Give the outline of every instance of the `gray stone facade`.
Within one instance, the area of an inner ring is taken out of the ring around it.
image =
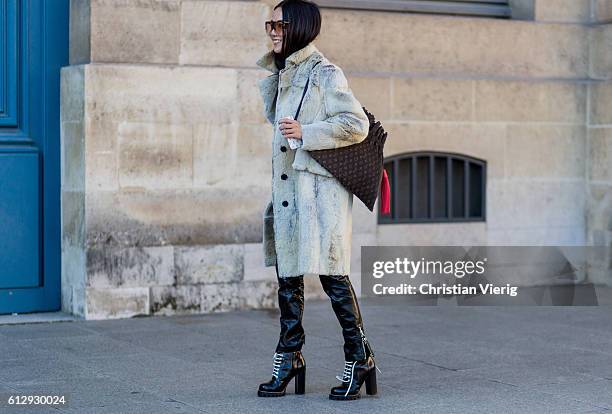
[[[141,315],[208,312],[276,306],[275,269],[263,267],[261,216],[270,195],[272,127],[265,118],[256,82],[267,75],[254,61],[271,47],[262,27],[275,1],[127,0],[71,0],[71,65],[62,69],[62,309],[90,320]],[[344,70],[355,96],[382,121],[389,133],[385,156],[419,149],[461,153],[487,160],[487,222],[377,225],[377,217],[358,202],[354,203],[352,269],[353,280],[359,292],[360,246],[379,244],[459,244],[612,245],[612,55],[610,51],[612,8],[606,0],[535,0],[534,21],[323,9],[323,28],[316,47]],[[610,284],[609,257],[593,261],[589,277],[596,282]],[[307,278],[308,297],[323,297],[317,278]]]

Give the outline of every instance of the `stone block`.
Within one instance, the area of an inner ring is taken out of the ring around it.
[[[84,127],[83,122],[63,122],[60,124],[61,148],[61,186],[63,190],[70,191],[85,191],[85,161],[84,156],[85,152],[84,141]]]
[[[486,240],[483,244],[503,246],[507,245],[530,246],[553,246],[557,245],[562,246],[585,245],[586,241],[584,228],[579,225],[574,226],[532,226],[528,228],[517,227],[515,228],[499,228],[489,229],[486,234]]]
[[[87,167],[86,186],[94,190],[115,191],[122,185],[148,188],[158,186],[191,187],[192,173],[193,142],[192,131],[196,124],[211,121],[223,125],[232,121],[236,131],[236,115],[238,108],[236,71],[229,69],[189,68],[118,65],[97,65],[87,65],[86,76],[87,90],[85,132],[85,159]],[[232,141],[219,143],[223,147],[229,145]],[[237,139],[233,133],[227,139]]]
[[[181,4],[180,0],[91,0],[91,62],[98,62],[165,63],[178,63],[179,59],[180,12]]]
[[[589,142],[589,164],[590,169],[589,174],[589,179],[597,181],[606,182],[612,185],[612,128],[596,128],[589,130],[590,137]]]
[[[544,22],[589,23],[590,17],[591,0],[535,0],[535,20]]]
[[[222,186],[226,188],[271,186],[271,145],[273,133],[272,127],[264,124],[217,124],[211,122],[195,124],[194,136],[194,187]]]
[[[423,246],[438,245],[458,245],[460,246],[481,245],[485,243],[488,231],[486,222],[480,222],[433,223],[403,224],[383,225],[379,226],[377,240],[379,245],[419,245]]]
[[[612,2],[609,0],[593,0],[593,11],[594,21],[599,22],[608,22],[612,21]]]
[[[152,286],[150,293],[150,311],[152,315],[192,314],[201,312],[201,308],[200,304],[201,298],[201,287],[198,285],[185,285],[181,286]]]
[[[425,123],[388,123],[384,124],[388,135],[385,147],[385,156],[389,157],[398,154],[422,151],[438,151],[462,154],[487,161],[487,178],[504,177],[506,158],[504,146],[507,134],[506,125],[502,124],[483,124]]]
[[[346,74],[348,85],[355,97],[366,109],[374,115],[377,120],[383,120],[392,119],[391,110],[391,87],[392,79],[388,77],[364,76]]]
[[[580,126],[521,124],[508,124],[505,146],[506,158],[506,177],[562,179],[570,178],[579,179],[584,177],[586,158],[586,127]]]
[[[193,170],[193,127],[189,124],[169,124],[153,122],[123,122],[119,124],[118,135],[119,146],[118,151],[118,175],[120,187],[169,188],[184,188],[192,186]]]
[[[219,124],[236,122],[239,109],[237,78],[237,71],[229,68],[187,67],[145,65],[108,64],[89,64],[87,68],[87,92],[86,109],[91,123],[85,128],[97,130],[108,127],[108,122],[154,122],[170,124],[195,124],[199,122],[213,121]],[[96,137],[104,142],[116,142],[117,126],[108,130],[108,134]],[[96,149],[111,149],[100,144]],[[98,126],[98,122],[105,123]]]
[[[84,246],[73,246],[66,244],[63,245],[61,254],[62,260],[62,271],[61,282],[62,286],[73,286],[81,287],[85,286],[86,274],[86,256]]]
[[[271,124],[260,124],[240,123],[238,131],[238,144],[236,150],[236,154],[238,162],[242,167],[236,174],[243,174],[243,178],[253,177],[256,174],[260,179],[267,178],[271,178],[271,154],[274,131]],[[252,163],[259,163],[254,167]],[[248,164],[250,168],[243,168]]]
[[[270,199],[270,190],[265,191],[261,187],[233,189],[220,187],[197,190],[166,190],[146,191],[125,189],[120,192],[95,192],[87,193],[86,209],[87,219],[87,242],[92,244],[101,243],[132,246],[137,245],[201,245],[247,243],[261,241],[262,234],[261,219],[261,207]]]
[[[244,299],[244,308],[249,309],[263,309],[278,308],[277,290],[277,281],[264,280],[262,281],[245,281],[240,284],[240,294]]]
[[[83,286],[72,286],[72,305],[73,313],[78,316],[85,318],[89,317],[86,315],[87,304],[87,297],[86,288]],[[104,318],[104,315],[100,315],[100,318]]]
[[[273,308],[277,306],[276,291],[277,283],[270,281],[253,281],[237,283],[201,285],[201,291],[202,295],[201,305],[202,313],[226,312],[227,311],[252,308]]]
[[[593,26],[591,29],[591,61],[590,76],[595,79],[612,79],[612,53],[610,53],[610,45],[612,41],[612,24],[604,24],[606,25]]]
[[[88,100],[87,110],[88,115],[85,120],[86,137],[87,147],[87,154],[116,154],[118,147],[119,125],[124,122],[129,122],[123,120],[119,114],[114,114],[121,108],[112,109],[108,107],[100,111],[100,106],[106,98],[99,98],[89,95]],[[99,101],[93,104],[92,101]],[[114,165],[118,164],[115,161]]]
[[[264,124],[271,125],[264,115],[263,100],[259,88],[259,81],[272,73],[265,71],[258,67],[258,70],[247,69],[247,70],[237,69],[237,88],[239,111],[239,117],[233,119],[241,124]]]
[[[118,164],[118,156],[116,152],[112,151],[102,151],[94,152],[88,151],[85,155],[85,162],[88,174],[85,175],[86,185],[88,191],[119,191],[119,180],[117,164]]]
[[[608,232],[612,232],[612,184],[608,183],[591,183],[589,186],[589,193],[587,213],[588,231],[591,235],[594,231],[599,231],[602,238],[598,241],[593,239],[594,245],[604,245],[605,242],[603,236]]]
[[[61,102],[60,109],[60,122],[84,122],[85,86],[85,66],[81,65],[63,66],[60,71],[60,98]]]
[[[61,251],[61,260],[62,264],[61,275],[61,291],[62,309],[64,312],[73,313],[79,316],[84,316],[84,285],[86,277],[86,264],[84,247],[78,246],[73,246],[63,243]]]
[[[160,285],[171,285],[175,283],[175,275],[173,251],[173,246],[145,247],[136,246],[132,247],[117,247],[104,244],[88,245],[87,252],[87,286],[95,288],[120,287],[140,287]]]
[[[215,284],[201,285],[201,309],[202,313],[224,312],[234,310],[240,309],[244,308],[245,298],[241,296],[240,287],[240,283],[221,283]]]
[[[83,247],[85,243],[85,193],[77,191],[61,191],[61,222],[62,246],[68,246]]]
[[[550,227],[577,227],[586,225],[585,221],[584,212],[586,205],[584,179],[567,179],[563,180],[527,178],[502,180],[496,179],[487,181],[487,230],[502,228],[522,228],[537,227],[541,228]]]
[[[404,78],[391,78],[392,91],[393,97],[391,105],[392,109],[391,119],[398,120],[441,121],[471,121],[473,117],[473,81],[467,80],[447,80],[430,78],[426,79]]]
[[[240,244],[230,244],[226,245],[202,246],[176,246],[174,250],[174,258],[177,284],[182,285],[220,283],[228,283],[237,282],[243,279],[244,271],[244,245]]]
[[[104,288],[90,287],[85,290],[86,298],[86,318],[91,320],[104,319],[114,319],[145,315],[149,314],[149,287],[120,288],[114,288],[106,289]]]
[[[61,286],[61,311],[63,312],[72,314],[73,312],[72,296],[73,292],[73,287],[69,285],[62,283]]]
[[[571,82],[537,82],[515,81],[480,80],[476,81],[475,97],[475,121],[488,122],[547,122],[584,124],[586,112],[587,91],[585,85]]]
[[[238,138],[239,123],[234,122],[222,124],[211,120],[206,122],[202,121],[194,126],[193,160],[194,176],[194,186],[203,187],[217,185],[231,186],[242,185],[240,181],[236,180],[236,173],[239,169],[237,154],[239,145]]]
[[[215,1],[183,0],[181,5],[180,64],[201,65],[244,66],[255,66],[256,60],[268,50],[268,37],[265,32],[264,21],[269,19],[269,8],[259,2],[229,1]]]
[[[76,65],[90,62],[90,55],[91,15],[90,0],[70,0],[69,47],[69,59],[70,65]]]
[[[590,85],[591,90],[590,117],[589,121],[591,126],[604,125],[612,124],[612,82],[603,82],[599,83],[595,83]]]
[[[277,282],[275,267],[271,266],[266,267],[262,265],[264,261],[263,247],[262,243],[246,243],[244,246],[244,282],[259,281],[270,281]]]
[[[588,75],[588,27],[578,24],[535,24],[525,21],[435,15],[364,11],[341,9],[322,9],[323,26],[317,45],[326,56],[345,70],[348,76],[351,72],[400,73],[446,76],[496,76],[561,78],[582,79]]]

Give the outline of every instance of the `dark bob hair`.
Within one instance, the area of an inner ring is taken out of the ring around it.
[[[282,9],[283,20],[290,22],[283,35],[283,46],[280,54],[275,55],[277,65],[281,70],[284,66],[286,57],[306,46],[318,36],[321,28],[321,16],[319,8],[314,2],[306,0],[283,0],[274,7],[274,9],[281,7]]]

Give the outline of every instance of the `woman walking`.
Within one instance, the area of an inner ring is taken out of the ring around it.
[[[265,265],[276,267],[281,332],[274,356],[272,379],[259,386],[258,395],[263,397],[282,396],[289,382],[294,378],[296,394],[304,393],[306,363],[301,351],[305,338],[302,322],[304,302],[304,273],[317,274],[341,326],[344,340],[345,366],[340,385],[332,388],[329,397],[333,399],[350,400],[359,398],[361,386],[365,383],[367,394],[376,394],[376,370],[373,352],[365,336],[358,302],[349,278],[352,228],[352,210],[353,196],[324,168],[309,155],[308,151],[343,147],[363,141],[368,133],[369,121],[359,102],[354,96],[341,69],[326,58],[313,43],[321,28],[321,15],[316,3],[304,0],[285,0],[274,6],[271,21],[265,22],[266,31],[275,46],[257,61],[257,65],[273,73],[259,82],[266,117],[275,127],[272,156],[272,200],[266,208],[264,230]],[[293,119],[308,81],[308,85],[297,120]]]

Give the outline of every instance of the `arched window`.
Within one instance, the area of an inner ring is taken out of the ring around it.
[[[426,222],[444,222],[485,221],[486,161],[459,154],[427,151],[400,154],[385,159],[384,165],[388,175],[391,189],[391,215],[379,215],[378,224]]]

